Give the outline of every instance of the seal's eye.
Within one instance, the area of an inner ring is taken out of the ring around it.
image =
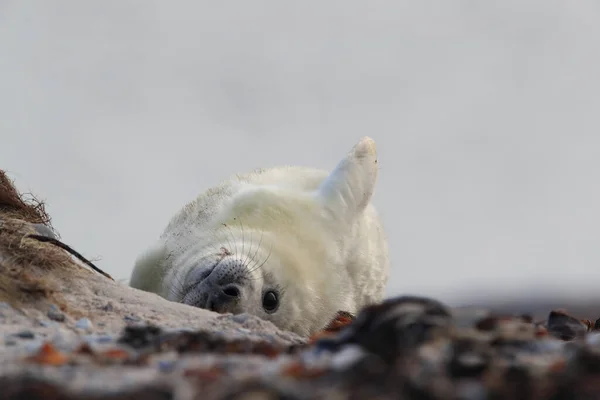
[[[278,308],[279,302],[278,296],[276,292],[272,291],[267,291],[263,296],[263,307],[266,312],[271,313],[275,311]]]

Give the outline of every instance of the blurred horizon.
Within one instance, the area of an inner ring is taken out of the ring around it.
[[[45,201],[60,238],[117,279],[128,279],[136,257],[161,234],[170,217],[187,202],[233,173],[292,163],[331,170],[360,137],[370,135],[377,143],[380,171],[374,199],[388,234],[392,269],[387,295],[411,293],[457,302],[477,296],[518,296],[554,293],[566,296],[592,296],[600,276],[600,184],[600,113],[600,4],[587,0],[575,4],[551,0],[508,0],[499,4],[467,1],[281,2],[170,2],[127,0],[89,3],[67,0],[56,3],[0,1],[0,133],[0,165],[23,193],[30,191]]]

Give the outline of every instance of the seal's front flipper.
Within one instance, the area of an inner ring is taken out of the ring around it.
[[[129,285],[134,288],[154,293],[161,294],[163,277],[165,272],[164,263],[167,251],[164,243],[160,240],[149,248],[136,259],[135,265],[131,276]]]
[[[368,137],[363,137],[351,150],[344,159],[340,161],[336,167],[320,186],[316,195],[331,212],[349,222],[359,215],[370,202],[376,182],[378,173],[376,146],[374,140]]]

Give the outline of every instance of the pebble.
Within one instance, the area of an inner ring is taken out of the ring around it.
[[[142,320],[138,317],[133,315],[125,315],[123,318],[124,321],[127,322],[138,322]]]
[[[60,322],[64,322],[66,318],[64,314],[64,313],[61,312],[52,308],[47,312],[47,314],[48,318],[54,321]]]
[[[93,328],[92,322],[87,318],[81,318],[75,323],[75,327],[79,329],[85,330],[89,330]]]
[[[244,313],[242,314],[237,314],[232,316],[231,319],[232,320],[237,323],[242,324],[246,322],[249,318],[249,314],[248,313]]]
[[[106,305],[101,308],[106,312],[110,312],[114,310],[114,308],[113,303],[109,301]]]
[[[34,339],[35,337],[35,333],[29,330],[24,330],[22,331],[18,332],[14,335],[22,339]]]
[[[103,344],[110,343],[114,341],[114,338],[110,335],[106,334],[102,334],[98,335],[99,334],[95,334],[91,335],[85,335],[84,340],[89,343],[94,343]]]

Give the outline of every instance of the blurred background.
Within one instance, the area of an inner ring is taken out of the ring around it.
[[[118,279],[128,279],[136,256],[158,237],[173,214],[202,191],[236,172],[283,164],[298,164],[331,169],[360,137],[368,134],[377,141],[381,171],[375,198],[389,236],[393,269],[387,294],[422,294],[456,304],[480,296],[505,299],[536,295],[592,296],[600,280],[600,3],[595,1],[505,0],[501,2],[453,1],[231,1],[225,2],[128,0],[88,2],[65,0],[59,2],[0,0],[0,165],[23,191],[31,191],[44,200],[62,239]]]

